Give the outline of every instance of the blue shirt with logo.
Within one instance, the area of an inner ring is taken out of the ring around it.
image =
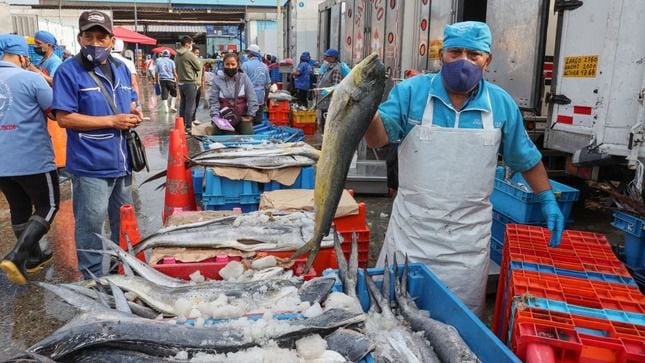
[[[50,108],[52,101],[52,90],[41,75],[22,69],[10,62],[0,61],[0,154],[2,158],[0,165],[0,176],[32,175],[51,171],[56,169],[52,143],[48,132],[45,111]]]
[[[159,76],[159,80],[174,80],[175,62],[168,57],[159,57],[156,61],[156,69]]]
[[[113,75],[114,82],[110,82],[101,69],[84,60],[79,53],[72,61],[63,63],[58,69],[54,77],[53,90],[56,96],[52,106],[52,110],[94,116],[106,116],[114,114],[107,100],[94,80],[89,75],[88,71],[95,71],[109,95],[114,101],[120,113],[130,113],[131,102],[136,102],[137,96],[131,85],[131,73],[123,63],[110,58],[110,64]],[[67,159],[66,170],[76,175],[103,178],[120,177],[131,174],[126,139],[121,130],[114,128],[107,128],[81,131],[67,128]]]
[[[243,63],[241,67],[244,73],[250,78],[255,90],[257,98],[259,105],[264,103],[265,90],[265,86],[270,85],[270,77],[268,67],[263,63],[256,57],[254,57]]]
[[[455,123],[460,128],[483,128],[481,111],[493,112],[494,127],[502,130],[502,141],[500,149],[506,165],[517,171],[523,172],[535,166],[541,159],[541,154],[527,134],[523,122],[522,114],[511,96],[500,87],[484,80],[480,81],[477,92],[464,104],[458,113],[453,107],[439,73],[415,76],[400,83],[392,89],[386,102],[380,105],[378,112],[391,142],[395,142],[404,138],[414,126],[421,124],[425,108],[429,97],[434,101],[433,124],[440,127],[455,127]]]

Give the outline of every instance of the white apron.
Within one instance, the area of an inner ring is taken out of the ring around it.
[[[412,129],[401,144],[399,152],[399,187],[385,239],[377,264],[382,267],[386,254],[391,264],[393,253],[397,251],[397,260],[402,261],[406,253],[412,262],[424,263],[481,319],[484,315],[486,286],[489,263],[489,248],[491,233],[492,209],[489,200],[493,187],[498,151],[501,139],[501,129],[494,129],[492,112],[482,112],[483,129],[469,129],[459,128],[458,116],[454,128],[432,127],[433,101],[429,96],[424,112],[422,123]]]

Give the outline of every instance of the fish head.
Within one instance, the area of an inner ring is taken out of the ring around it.
[[[368,82],[384,81],[386,76],[384,65],[379,58],[377,53],[372,53],[356,65],[355,65],[350,74],[351,80],[356,87]]]

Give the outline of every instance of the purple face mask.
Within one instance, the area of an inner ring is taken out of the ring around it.
[[[441,68],[441,75],[446,85],[450,90],[461,93],[465,93],[471,91],[483,77],[482,70],[480,67],[468,61],[462,59],[448,63],[444,63]]]

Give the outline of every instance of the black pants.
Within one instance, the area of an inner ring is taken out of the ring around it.
[[[169,93],[171,97],[177,97],[177,91],[175,82],[172,80],[160,80],[161,94],[161,99],[163,100],[167,100],[168,98]]]
[[[201,98],[201,91],[202,89],[200,85],[197,89],[196,97],[195,102],[195,108],[193,112],[193,120],[197,119],[196,118],[196,110],[198,109]]]
[[[308,100],[307,96],[308,94],[308,90],[300,89],[296,89],[296,94],[297,102],[299,106],[308,107]]]
[[[179,116],[184,119],[186,129],[190,130],[192,126],[193,116],[195,109],[195,105],[196,93],[198,89],[198,84],[180,84],[180,94],[181,98],[180,101]]]
[[[16,225],[26,223],[30,217],[34,214],[44,218],[47,222],[51,223],[59,207],[60,196],[57,170],[54,170],[46,173],[30,175],[6,177],[0,177],[0,189],[6,197],[10,208],[11,220],[12,225]]]

